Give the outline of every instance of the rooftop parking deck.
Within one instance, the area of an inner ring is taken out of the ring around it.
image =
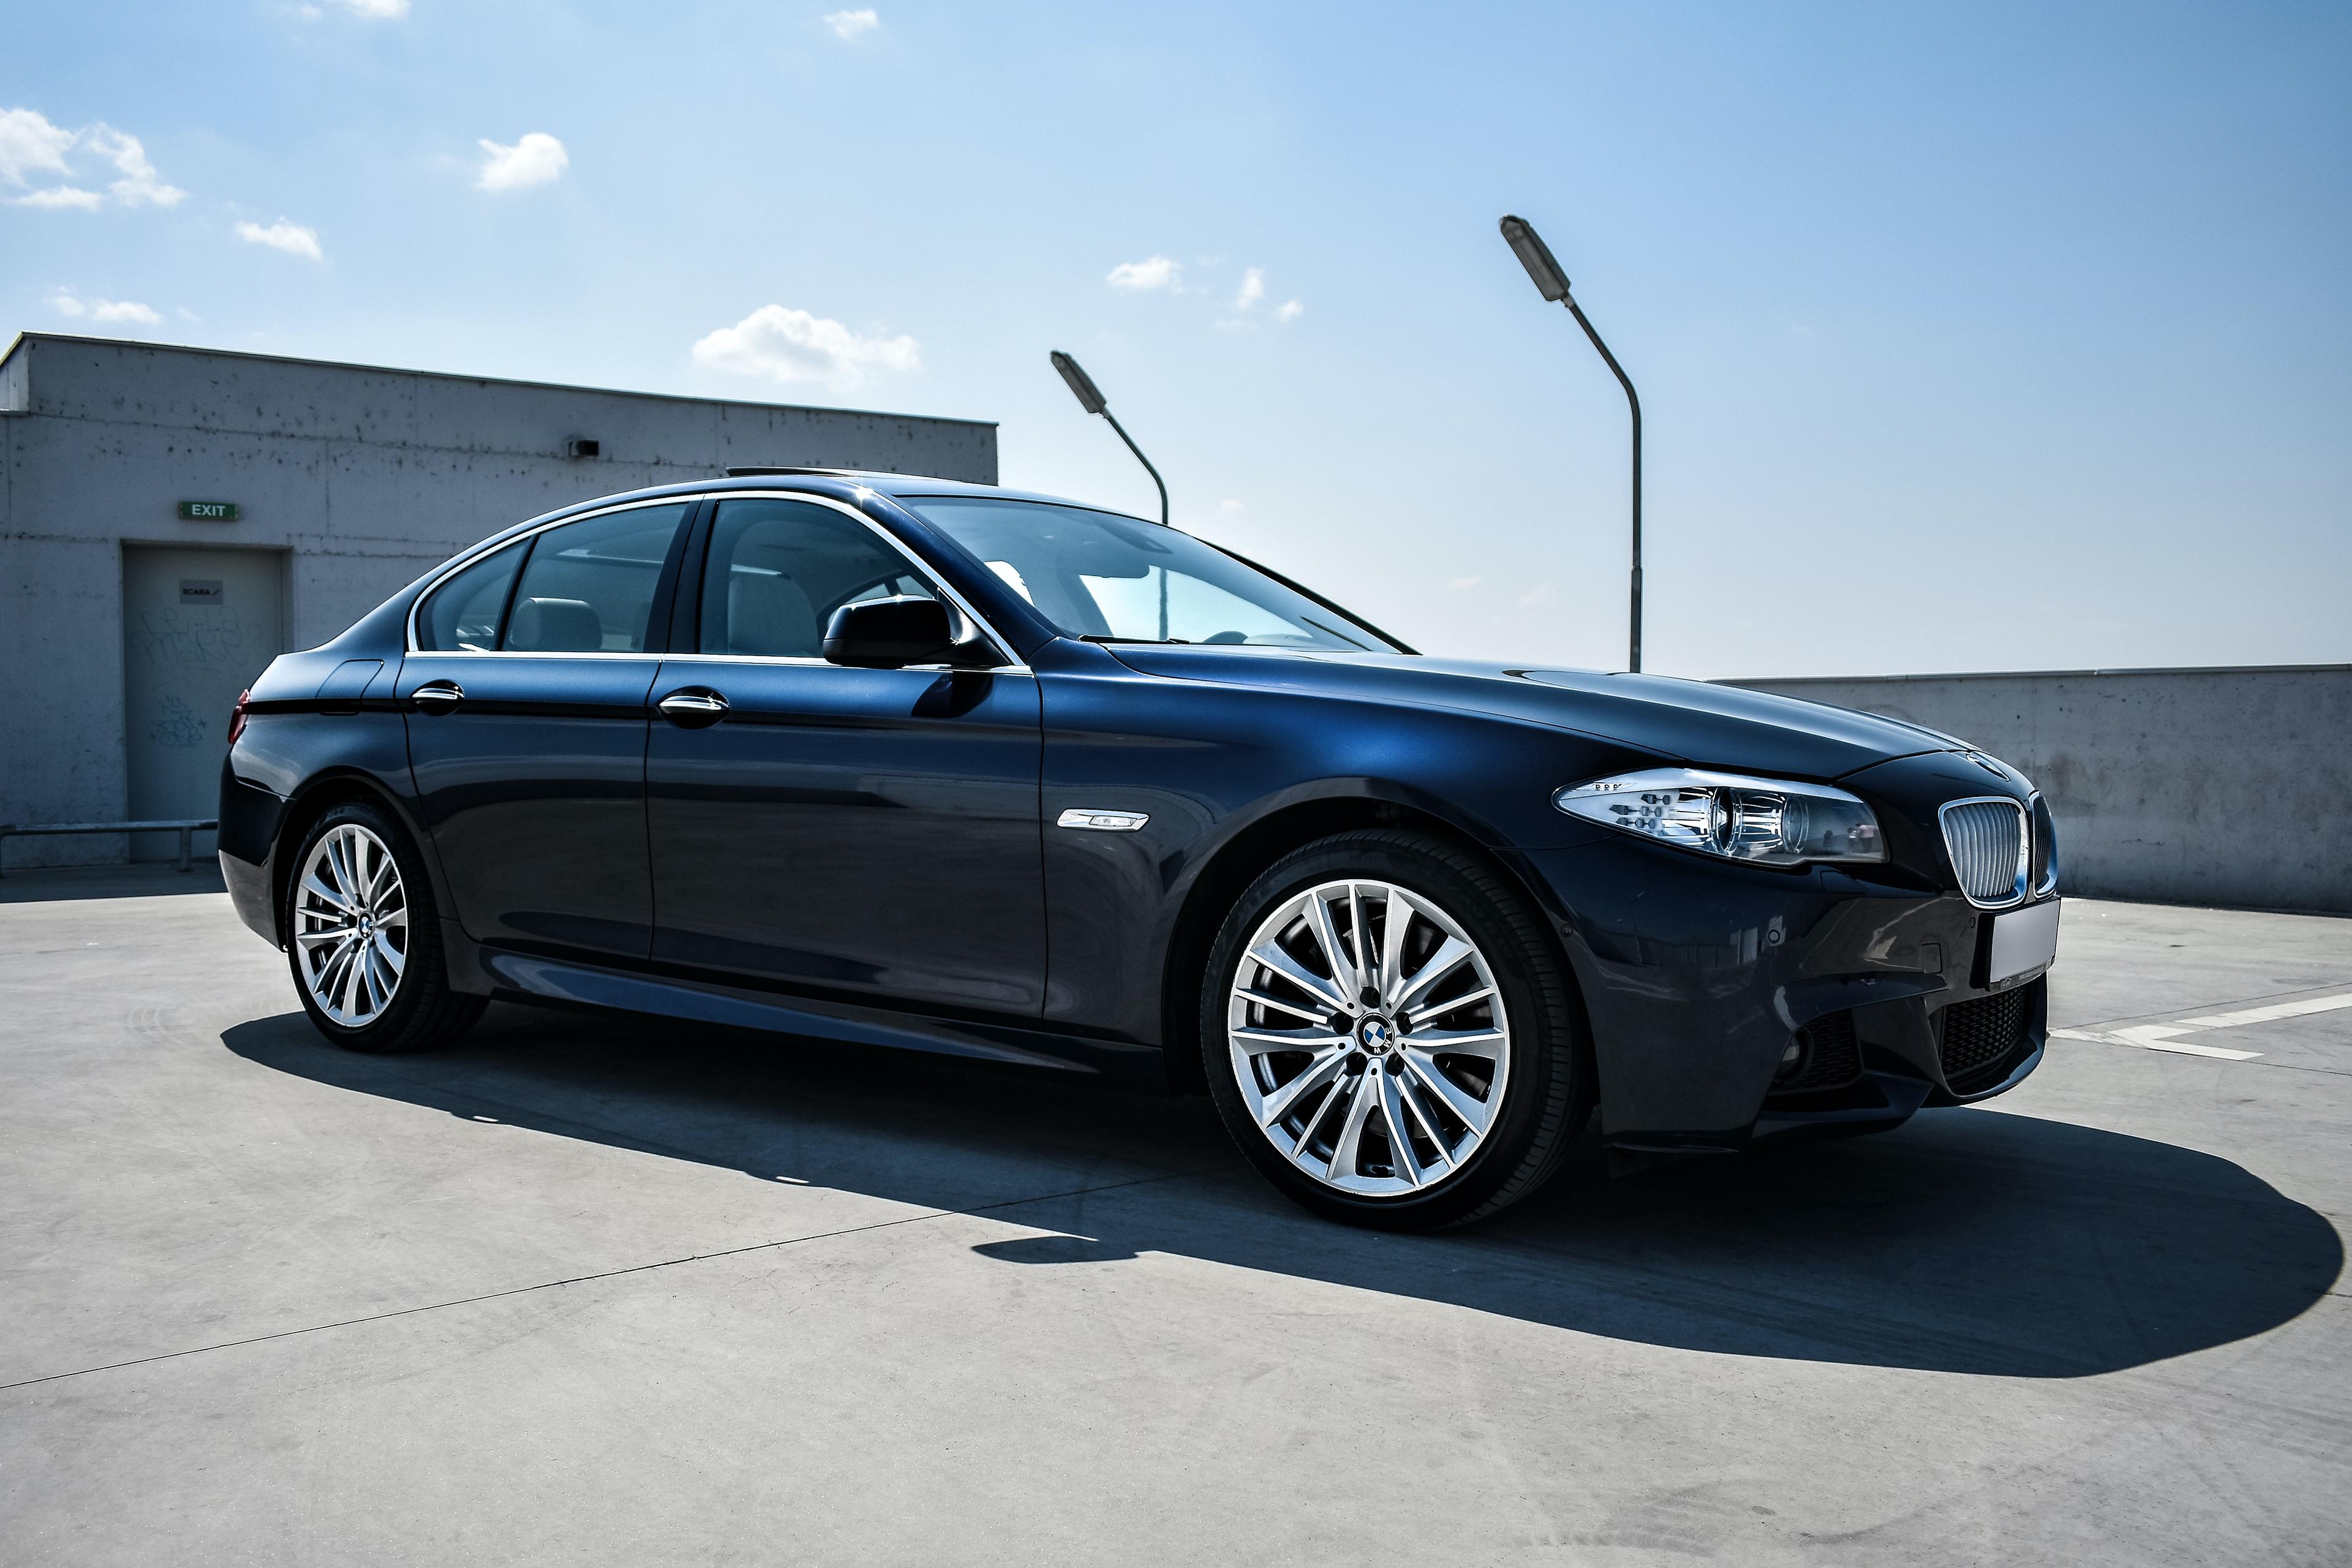
[[[215,879],[142,868],[10,874],[0,900],[0,1555],[12,1563],[299,1562],[1265,1562],[1428,1556],[1450,1562],[2168,1563],[2341,1561],[2352,1531],[2352,1323],[2340,1275],[2352,1181],[2352,920],[2071,901],[2053,978],[2050,1058],[2022,1089],[1988,1107],[1927,1113],[1888,1136],[1668,1164],[1612,1182],[1586,1167],[1492,1224],[1432,1238],[1360,1234],[1297,1213],[1242,1164],[1202,1100],[1154,1100],[934,1061],[500,1007],[453,1051],[374,1059],[329,1047],[297,1011],[283,962],[236,923]]]

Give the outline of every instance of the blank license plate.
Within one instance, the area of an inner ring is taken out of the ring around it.
[[[1997,984],[2048,967],[2054,961],[2059,924],[2061,900],[2053,899],[2041,904],[1994,917],[1988,976],[1989,984]]]

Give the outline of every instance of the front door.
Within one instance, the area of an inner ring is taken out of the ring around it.
[[[1027,672],[845,668],[821,658],[822,630],[834,608],[871,595],[938,594],[927,574],[862,519],[814,500],[741,497],[719,501],[701,555],[696,652],[665,660],[655,690],[660,715],[652,725],[646,773],[659,960],[807,988],[943,1008],[1035,1016],[1042,1008],[1045,953],[1038,802],[1041,735],[1037,683]]]
[[[408,701],[409,750],[421,807],[463,928],[477,940],[513,947],[575,950],[643,959],[651,946],[652,889],[646,836],[644,767],[651,689],[661,658],[648,641],[677,550],[692,503],[671,503],[593,515],[544,531],[460,571],[433,591],[417,611],[418,650],[404,661],[398,690]]]

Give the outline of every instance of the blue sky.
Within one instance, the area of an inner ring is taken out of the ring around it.
[[[1650,668],[1700,677],[2352,660],[2352,9],[2328,5],[982,6],[227,0],[219,5],[12,5],[0,93],[0,322],[477,374],[998,419],[1005,480],[1149,513],[1150,482],[1050,373],[1048,348],[1076,353],[1169,479],[1178,521],[1297,574],[1428,650],[1613,668],[1624,657],[1623,401],[1564,312],[1540,302],[1494,228],[1505,210],[1537,223],[1644,395]]]

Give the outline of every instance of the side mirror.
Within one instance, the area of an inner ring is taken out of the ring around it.
[[[855,668],[898,668],[913,664],[953,662],[956,651],[948,606],[935,598],[898,596],[845,604],[833,613],[826,626],[823,645],[824,657],[829,662]]]

